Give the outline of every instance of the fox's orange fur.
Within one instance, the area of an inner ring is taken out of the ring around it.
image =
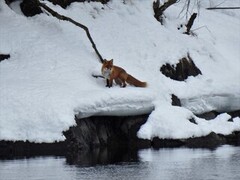
[[[123,68],[116,66],[113,65],[113,59],[111,60],[104,60],[103,62],[102,69],[102,73],[105,78],[106,78],[107,84],[106,86],[108,87],[112,87],[113,81],[113,80],[119,85],[122,87],[126,87],[126,82],[129,84],[133,85],[137,87],[146,87],[147,85],[147,83],[146,82],[142,82],[138,80],[132,76],[128,74],[127,73]]]

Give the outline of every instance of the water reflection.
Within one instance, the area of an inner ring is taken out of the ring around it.
[[[138,162],[139,160],[138,155],[138,151],[136,150],[132,150],[125,148],[112,149],[104,148],[97,148],[91,151],[84,151],[76,153],[68,153],[66,156],[66,162],[71,165],[86,166],[104,165],[107,164],[115,164],[123,162]]]
[[[67,180],[83,179],[96,180],[112,180],[116,179],[127,180],[131,179],[132,180],[154,180],[165,179],[170,180],[181,179],[186,180],[190,179],[199,180],[205,179],[218,180],[224,180],[228,179],[235,180],[240,180],[240,173],[239,169],[240,165],[240,147],[228,146],[223,146],[214,150],[204,149],[176,148],[167,148],[156,150],[148,149],[137,151],[130,151],[126,149],[116,149],[115,151],[107,149],[98,149],[92,152],[84,152],[73,155],[64,157],[42,157],[26,159],[12,160],[0,160],[0,179],[9,180],[7,179],[16,180],[50,179]]]
[[[140,162],[150,162],[148,168],[151,169],[151,177],[155,177],[161,175],[161,179],[179,179],[193,179],[197,180],[206,179],[224,179],[222,180],[231,179],[240,179],[240,173],[239,169],[240,161],[240,147],[227,146],[223,146],[214,150],[206,149],[191,149],[187,148],[165,149],[161,149],[157,151],[149,150],[144,150],[139,152]]]

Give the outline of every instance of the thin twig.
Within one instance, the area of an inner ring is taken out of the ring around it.
[[[215,41],[215,38],[213,34],[206,25],[205,26],[201,26],[192,30],[192,32],[196,31],[203,28],[207,28],[206,29],[210,34],[210,35]]]

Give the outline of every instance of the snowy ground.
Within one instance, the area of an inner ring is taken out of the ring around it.
[[[86,117],[93,115],[133,115],[151,112],[148,120],[141,128],[138,133],[138,137],[151,139],[156,136],[163,138],[184,138],[202,136],[212,131],[217,133],[228,134],[236,130],[240,131],[240,118],[235,118],[229,123],[230,115],[223,113],[211,121],[198,118],[193,114],[216,110],[221,112],[240,110],[240,10],[222,10],[208,11],[203,8],[220,4],[223,1],[202,1],[200,12],[191,6],[190,11],[200,13],[199,17],[195,20],[193,28],[198,36],[194,37],[182,34],[177,28],[181,23],[187,23],[184,13],[180,13],[183,7],[183,1],[173,6],[166,11],[166,21],[163,27],[153,16],[152,1],[133,0],[127,0],[125,5],[120,1],[114,0],[106,5],[98,3],[74,3],[65,10],[48,2],[45,3],[60,13],[68,16],[88,26],[98,48],[104,57],[108,59],[113,58],[115,64],[124,68],[128,73],[141,80],[148,82],[148,88],[138,88],[130,86],[123,88],[116,86],[106,89],[104,80],[100,78],[96,79],[91,75],[100,73],[101,66],[86,36],[84,31],[67,22],[60,21],[46,14],[42,14],[27,18],[20,13],[18,1],[12,4],[10,9],[4,2],[0,0],[0,53],[10,53],[11,59],[0,62],[0,140],[27,140],[35,142],[49,142],[65,140],[62,132],[75,124],[74,116]],[[195,77],[189,77],[185,82],[178,82],[170,79],[161,74],[160,67],[166,63],[174,64],[188,53],[191,56],[198,68],[202,71],[202,75]],[[171,93],[182,99],[183,107],[171,107]],[[240,6],[240,0],[230,0],[225,2],[220,6]],[[189,121],[193,117],[198,124],[194,124]]]

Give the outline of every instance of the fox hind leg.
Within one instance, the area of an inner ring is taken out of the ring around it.
[[[120,78],[122,82],[121,87],[124,87],[122,88],[126,87],[126,83],[124,78]]]
[[[116,78],[115,81],[116,84],[120,86],[122,86],[122,80],[120,78]]]

